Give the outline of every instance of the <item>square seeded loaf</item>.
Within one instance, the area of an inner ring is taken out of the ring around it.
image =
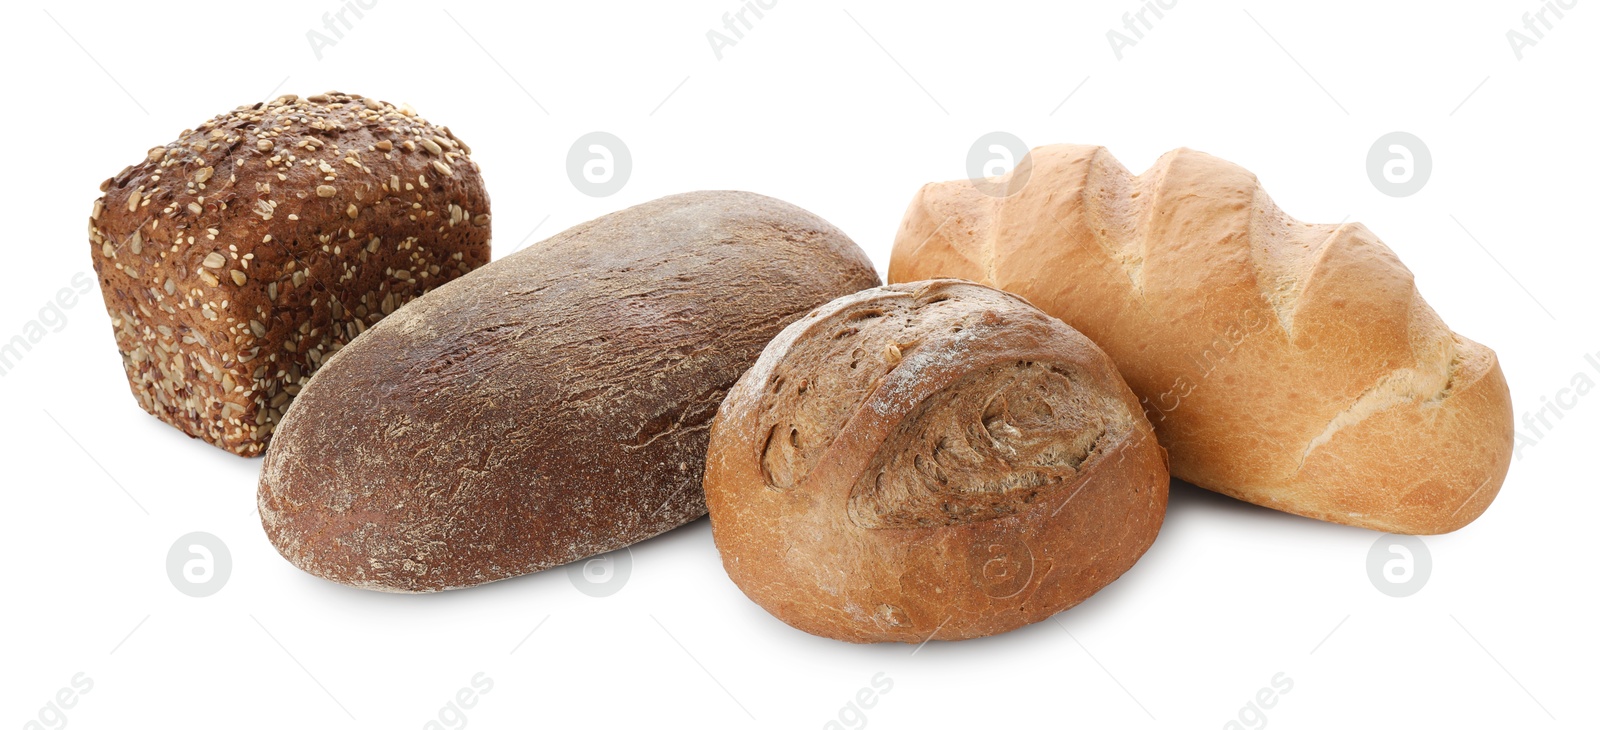
[[[409,108],[331,91],[303,99],[291,95],[234,110],[199,125],[103,183],[88,226],[94,264],[132,391],[145,410],[190,435],[242,456],[259,456],[292,398],[321,363],[362,331],[410,300],[490,260],[489,199],[468,147],[447,129],[430,125]]]

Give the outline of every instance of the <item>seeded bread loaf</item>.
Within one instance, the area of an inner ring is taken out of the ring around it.
[[[268,452],[260,481],[259,506],[267,536],[290,562],[319,577],[364,588],[401,592],[426,592],[470,586],[529,573],[622,547],[681,525],[706,513],[701,483],[709,423],[725,392],[783,326],[820,303],[880,283],[866,256],[843,233],[815,215],[778,200],[742,192],[700,192],[666,197],[588,222],[467,275],[401,309],[333,357],[308,384],[284,419]]]
[[[145,410],[192,436],[246,457],[260,454],[292,398],[328,356],[406,301],[483,264],[490,258],[489,199],[468,148],[449,131],[420,119],[411,108],[331,91],[303,99],[291,95],[237,109],[208,121],[103,183],[88,225],[94,262],[132,392]]]
[[[1083,335],[1012,295],[967,282],[938,280],[881,287],[837,299],[784,329],[727,395],[712,428],[704,485],[715,539],[730,577],[750,598],[783,621],[812,634],[855,642],[963,639],[1012,630],[1074,606],[1127,571],[1152,543],[1164,518],[1169,480],[1165,456],[1134,397],[1106,355]]]
[[[1135,178],[1101,147],[1061,145],[1033,149],[1031,177],[1010,197],[992,197],[971,180],[929,184],[914,197],[895,242],[889,275],[892,282],[958,275],[1016,292],[1088,335],[1112,356],[1146,410],[1171,458],[1174,474],[1197,485],[1261,505],[1314,518],[1391,532],[1429,534],[1456,530],[1482,514],[1498,492],[1509,466],[1513,442],[1510,394],[1493,350],[1452,332],[1418,294],[1411,272],[1362,224],[1316,225],[1296,221],[1277,208],[1250,172],[1212,156],[1181,149],[1164,155],[1151,170]]]

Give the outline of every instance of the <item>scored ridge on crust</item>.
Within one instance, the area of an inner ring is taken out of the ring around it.
[[[1174,475],[1209,489],[1287,512],[1374,529],[1423,534],[1456,530],[1484,512],[1505,478],[1513,446],[1509,393],[1493,350],[1452,332],[1418,294],[1411,272],[1361,224],[1318,225],[1297,221],[1277,208],[1254,175],[1234,164],[1188,149],[1173,150],[1140,176],[1132,175],[1101,147],[1058,145],[1033,149],[1029,180],[1009,197],[990,196],[968,179],[929,184],[916,194],[899,231],[889,269],[890,282],[960,275],[1019,294],[1082,331],[1113,356],[1171,454]]]

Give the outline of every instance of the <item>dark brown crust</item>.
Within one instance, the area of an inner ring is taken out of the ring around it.
[[[1047,618],[1084,600],[1127,570],[1152,543],[1165,515],[1168,478],[1166,459],[1136,401],[1105,354],[1085,337],[1017,297],[961,280],[935,280],[882,287],[837,299],[784,330],[728,394],[713,425],[704,482],[716,542],[731,578],[747,595],[781,620],[813,634],[855,642],[963,639],[999,633]]]
[[[262,470],[260,508],[267,534],[286,559],[314,575],[363,588],[416,593],[463,587],[533,572],[632,544],[705,514],[701,482],[709,422],[725,392],[782,326],[832,298],[880,283],[867,258],[843,233],[816,216],[781,201],[749,193],[699,192],[664,198],[587,222],[462,278],[410,304],[343,350],[311,381],[281,425]]]
[[[410,108],[332,91],[303,99],[290,95],[223,114],[189,131],[104,183],[89,223],[93,260],[132,391],[145,410],[190,435],[242,456],[259,456],[290,401],[325,358],[405,302],[490,260],[489,198],[467,147],[447,130],[425,122]]]

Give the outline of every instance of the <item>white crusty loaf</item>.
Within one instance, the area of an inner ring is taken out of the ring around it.
[[[1398,533],[1431,534],[1456,530],[1482,514],[1500,489],[1513,451],[1512,414],[1507,386],[1493,350],[1453,333],[1417,293],[1411,272],[1362,224],[1320,225],[1298,222],[1278,209],[1251,173],[1226,161],[1184,148],[1166,154],[1144,175],[1132,176],[1103,147],[1059,145],[1032,150],[1031,177],[1008,197],[991,196],[968,179],[927,185],[915,196],[898,233],[888,276],[891,282],[960,276],[1017,293],[1089,336],[1111,356],[1144,406],[1179,478],[1246,501],[1313,518]]]

